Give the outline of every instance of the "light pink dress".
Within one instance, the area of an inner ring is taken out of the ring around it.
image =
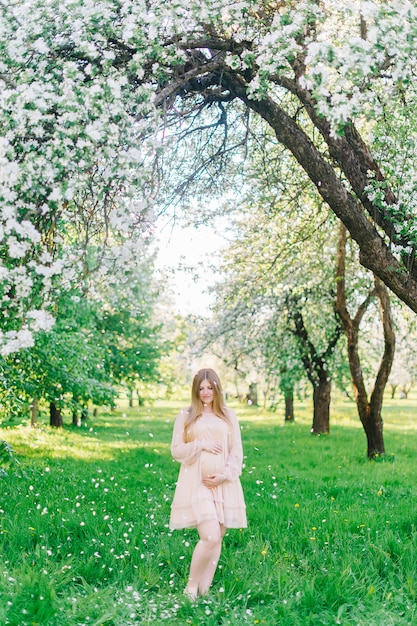
[[[239,476],[241,475],[243,455],[239,423],[233,410],[227,409],[230,424],[213,413],[203,413],[196,421],[193,427],[194,440],[184,443],[184,422],[189,409],[183,409],[176,418],[172,439],[171,452],[174,459],[181,463],[178,480],[171,508],[170,529],[192,528],[202,522],[215,519],[228,528],[243,528],[247,526],[245,502]],[[212,489],[205,487],[202,482],[202,478],[213,473],[224,473],[227,481]],[[214,454],[202,449],[201,440],[214,440],[222,446],[223,453]]]

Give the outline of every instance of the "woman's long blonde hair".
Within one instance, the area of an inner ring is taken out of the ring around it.
[[[207,380],[210,384],[213,390],[213,412],[220,418],[230,423],[230,421],[224,401],[221,382],[216,372],[210,368],[199,370],[195,375],[193,380],[191,394],[191,406],[188,408],[187,415],[184,425],[184,437],[186,442],[190,440],[192,428],[195,422],[203,414],[203,403],[200,398],[200,386],[203,380]]]

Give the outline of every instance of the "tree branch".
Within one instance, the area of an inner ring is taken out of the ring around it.
[[[345,187],[332,166],[328,163],[303,130],[272,98],[267,96],[259,100],[251,99],[248,94],[247,85],[242,76],[225,71],[223,77],[223,84],[249,107],[263,118],[275,132],[278,141],[287,147],[306,172],[322,197],[347,228],[354,240],[358,243],[360,250],[360,262],[375,274],[413,310],[417,313],[417,284],[396,258],[386,243],[364,213],[359,202]]]

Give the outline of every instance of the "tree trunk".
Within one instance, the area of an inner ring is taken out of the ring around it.
[[[63,423],[61,411],[53,402],[50,402],[50,426],[59,428],[63,426]]]
[[[72,415],[72,425],[75,426],[80,426],[81,422],[78,417],[78,414],[76,410],[74,408]]]
[[[32,401],[31,408],[30,406],[31,412],[31,427],[35,428],[37,427],[38,415],[38,406],[39,402],[38,398],[34,397]]]
[[[269,395],[269,390],[270,384],[268,380],[267,384],[266,389],[263,390],[263,406],[264,410],[266,408]]]
[[[285,422],[294,422],[294,395],[292,390],[291,392],[287,392],[285,395]]]
[[[313,387],[313,422],[311,430],[311,434],[320,434],[329,433],[330,429],[330,413],[331,379],[327,367],[328,360],[334,351],[339,338],[343,331],[341,324],[337,321],[326,348],[323,352],[319,353],[309,338],[308,331],[304,323],[302,312],[296,297],[291,296],[287,298],[288,314],[294,325],[292,331],[297,339],[301,358],[308,378]]]
[[[405,385],[400,387],[401,395],[402,399],[408,399],[408,395],[411,389],[411,384],[408,388]]]
[[[340,228],[338,251],[337,286],[337,295],[336,310],[342,322],[347,337],[349,364],[356,403],[359,417],[364,428],[367,439],[367,456],[371,458],[385,453],[383,437],[383,423],[381,415],[384,392],[391,369],[395,350],[395,340],[389,295],[385,286],[376,276],[374,277],[375,289],[370,292],[359,307],[354,318],[349,315],[346,302],[345,279],[346,229],[342,224]],[[384,351],[379,368],[370,400],[368,398],[362,372],[358,346],[359,336],[359,325],[375,293],[379,298],[384,334]]]
[[[364,428],[367,439],[367,454],[368,458],[373,458],[377,456],[385,454],[385,449],[383,437],[383,422],[381,414],[381,407],[373,407],[369,404],[366,408],[367,409],[362,411],[358,409],[361,422]]]
[[[257,384],[252,382],[249,386],[248,395],[247,393],[246,400],[249,405],[259,406],[258,405],[258,401]]]
[[[331,388],[331,380],[327,378],[320,378],[318,385],[314,387],[313,398],[314,409],[313,412],[313,422],[311,430],[311,433],[317,435],[330,433],[330,410]]]

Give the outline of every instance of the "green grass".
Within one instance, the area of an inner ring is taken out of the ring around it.
[[[380,626],[417,624],[417,526],[416,511],[417,439],[416,400],[386,401],[384,413],[387,459],[380,462],[366,460],[366,441],[352,402],[339,399],[332,409],[331,436],[311,437],[310,404],[298,404],[297,423],[284,426],[282,416],[251,407],[235,407],[240,417],[246,459],[242,479],[248,511],[249,529],[228,531],[211,595],[192,604],[182,595],[196,534],[194,530],[170,532],[167,525],[178,465],[170,457],[169,446],[173,422],[180,403],[160,401],[150,408],[120,409],[115,413],[104,413],[79,428],[68,426],[58,431],[43,425],[35,431],[24,425],[0,429],[0,439],[5,439],[15,451],[20,464],[8,463],[7,476],[0,478],[0,625],[26,626],[129,626],[134,624],[212,626],[255,624],[290,626],[347,625]]]

